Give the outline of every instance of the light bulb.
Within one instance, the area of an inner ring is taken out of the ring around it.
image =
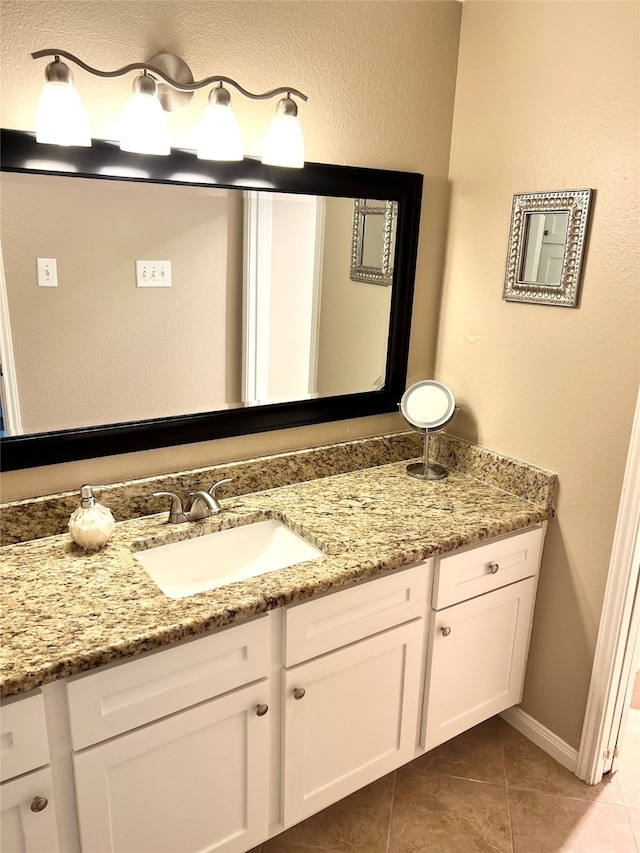
[[[57,59],[48,65],[45,73],[47,81],[42,90],[37,107],[36,122],[36,142],[54,144],[65,146],[74,146],[91,147],[91,139],[89,123],[86,111],[78,92],[73,84],[73,77],[67,65]]]
[[[277,107],[277,112],[271,123],[264,143],[262,160],[263,164],[295,168],[302,168],[304,164],[304,142],[301,128],[297,116],[297,107],[295,103],[289,96],[280,100]]]
[[[208,105],[202,117],[199,130],[199,140],[197,154],[198,159],[230,161],[238,161],[243,159],[242,141],[240,129],[234,113],[230,105],[230,96],[228,90],[221,86],[210,91]]]
[[[157,84],[150,76],[143,74],[136,78],[133,85],[133,92],[125,108],[121,121],[121,137],[120,146],[121,150],[130,152],[155,155],[168,155],[170,151],[169,132],[163,108],[157,96]]]

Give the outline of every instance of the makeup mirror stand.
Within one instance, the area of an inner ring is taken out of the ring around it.
[[[424,450],[423,461],[411,463],[407,466],[406,470],[409,475],[417,479],[424,480],[439,480],[445,478],[448,472],[444,467],[436,463],[429,464],[429,455],[430,433],[430,429],[424,429]],[[418,429],[417,431],[423,432]]]

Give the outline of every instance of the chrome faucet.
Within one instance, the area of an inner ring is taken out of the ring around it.
[[[217,499],[216,494],[218,487],[230,482],[232,478],[225,478],[213,484],[208,491],[197,491],[189,493],[184,506],[179,496],[173,493],[164,491],[153,493],[153,497],[169,497],[171,501],[169,512],[168,523],[179,523],[200,520],[218,514],[222,509]]]

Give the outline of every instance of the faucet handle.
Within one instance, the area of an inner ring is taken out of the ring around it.
[[[228,483],[232,482],[232,478],[225,478],[213,484],[208,491],[209,495],[215,498],[217,489],[221,486]]]
[[[208,491],[208,493],[211,497],[216,507],[216,511],[220,511],[221,508],[216,496],[216,492],[219,487],[232,481],[232,478],[225,478],[213,484]]]
[[[181,499],[174,493],[163,491],[153,493],[153,497],[169,497],[171,500],[168,519],[169,523],[176,523],[185,520],[185,516]]]

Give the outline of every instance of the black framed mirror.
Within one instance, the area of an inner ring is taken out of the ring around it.
[[[100,423],[79,423],[77,418],[62,428],[35,420],[35,430],[27,424],[21,434],[10,434],[0,440],[4,471],[183,444],[396,411],[405,386],[423,178],[416,173],[309,163],[301,170],[265,166],[252,159],[229,163],[198,160],[193,152],[174,149],[168,158],[122,153],[116,144],[94,139],[92,148],[66,148],[37,144],[32,133],[2,129],[0,170],[3,181],[22,175],[35,186],[43,175],[47,181],[63,181],[63,190],[56,190],[59,201],[67,197],[80,183],[68,184],[69,178],[88,179],[114,191],[120,187],[145,194],[149,185],[171,187],[175,193],[182,187],[201,196],[225,190],[242,192],[245,208],[245,235],[249,195],[272,198],[288,195],[294,200],[312,196],[327,202],[343,199],[348,209],[357,197],[397,202],[393,280],[389,291],[387,313],[383,315],[385,349],[372,381],[342,388],[327,385],[324,391],[278,402],[267,398],[253,399],[250,391],[209,405],[207,396],[187,408],[181,403],[157,416],[147,417],[123,406],[113,415],[100,415]],[[46,291],[56,299],[48,313],[50,329],[59,338],[75,338],[74,328],[63,330],[56,324],[54,307],[62,302],[65,277],[61,269],[60,291]],[[26,264],[33,273],[25,289],[36,293],[36,260],[46,251],[45,260],[58,250],[26,245]],[[142,384],[138,370],[118,368],[114,357],[109,365],[120,386]],[[209,369],[198,357],[190,363],[180,360],[181,375],[192,376]],[[148,377],[163,377],[169,361],[154,359]],[[38,351],[39,334],[28,327],[24,348]],[[344,232],[347,249],[345,276],[349,281],[349,251],[351,240],[351,217]],[[108,346],[126,352],[136,336],[122,332],[119,345]],[[43,349],[32,376],[47,371],[49,362]],[[352,332],[337,325],[332,334],[350,342]],[[46,212],[51,221],[62,216],[59,203]],[[139,292],[135,298],[145,299],[145,317],[149,316],[150,297]],[[110,354],[98,345],[95,356],[102,362]],[[39,392],[40,409],[48,410],[44,391]],[[171,360],[171,339],[160,342]],[[13,187],[13,196],[24,199],[21,187]],[[216,340],[209,341],[212,357],[216,359]],[[12,303],[9,298],[9,315],[15,337]],[[3,251],[9,288],[8,254]],[[116,323],[116,306],[112,312],[111,324]],[[180,281],[179,270],[174,269],[174,280]],[[5,211],[3,233],[7,230],[7,218]],[[46,379],[57,388],[55,377]],[[160,299],[160,289],[151,296]],[[37,297],[46,296],[38,287]],[[195,312],[201,303],[195,299]],[[335,364],[329,370],[338,374]]]

